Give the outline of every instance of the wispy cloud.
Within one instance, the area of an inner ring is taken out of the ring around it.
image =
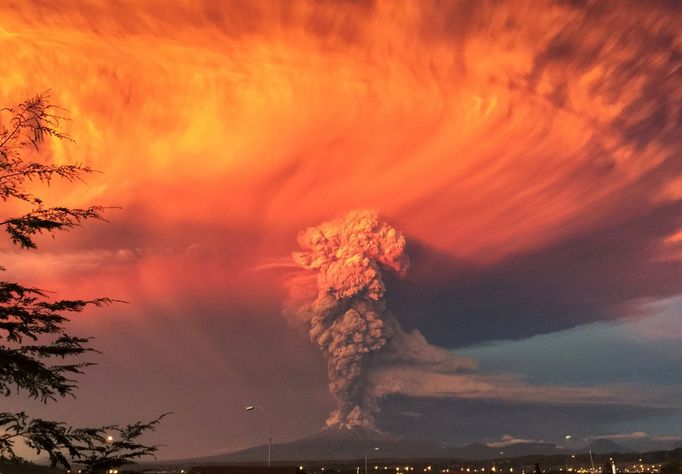
[[[519,377],[507,374],[493,375],[433,373],[408,367],[394,367],[378,370],[371,379],[375,393],[379,396],[398,394],[420,397],[503,400],[522,403],[533,402],[559,404],[634,404],[682,408],[679,402],[682,389],[657,387],[653,392],[649,386],[632,384],[628,385],[621,384],[599,385],[584,387],[550,384],[529,384]]]
[[[543,443],[543,440],[530,439],[522,438],[517,438],[511,435],[507,434],[501,437],[499,441],[486,442],[486,444],[491,447],[499,448],[518,444],[535,443]]]

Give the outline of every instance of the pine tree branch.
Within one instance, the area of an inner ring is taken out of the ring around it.
[[[94,206],[84,209],[59,207],[45,208],[38,208],[22,216],[7,219],[0,221],[0,225],[5,226],[5,230],[9,235],[13,243],[27,249],[35,249],[36,245],[32,237],[38,234],[45,232],[49,233],[60,230],[64,230],[81,225],[82,221],[89,219],[104,220],[102,215],[103,207],[99,206]]]
[[[171,413],[165,413],[150,422],[137,422],[126,426],[112,425],[95,428],[74,429],[64,423],[39,419],[30,419],[25,412],[17,413],[0,413],[0,449],[0,459],[18,459],[14,446],[16,440],[22,439],[27,446],[35,450],[39,455],[46,452],[53,466],[61,466],[67,469],[72,468],[69,459],[82,466],[85,473],[95,473],[133,463],[136,459],[155,454],[160,445],[143,445],[137,440],[147,432],[154,431],[162,419]]]
[[[97,352],[89,345],[91,338],[72,336],[66,332],[67,314],[81,312],[88,306],[102,306],[117,301],[108,298],[50,301],[43,290],[14,282],[0,281],[0,391],[5,397],[24,390],[29,396],[45,402],[73,394],[77,388],[74,378],[93,363],[77,360],[87,352]],[[62,118],[58,113],[60,109],[49,102],[46,92],[11,108],[0,109],[0,201],[17,200],[30,203],[36,208],[21,216],[0,218],[0,229],[4,228],[13,243],[24,249],[36,248],[35,237],[39,234],[71,229],[90,219],[103,220],[104,207],[94,206],[82,209],[57,206],[45,207],[41,199],[26,188],[29,182],[42,182],[49,185],[56,177],[71,182],[96,171],[80,164],[56,165],[26,161],[22,155],[26,147],[37,149],[47,136],[71,140],[57,129]],[[149,423],[137,422],[130,425],[75,429],[62,422],[30,418],[25,412],[15,413],[0,413],[0,459],[21,460],[14,448],[14,443],[19,440],[38,454],[47,453],[52,464],[69,468],[71,462],[81,463],[86,473],[99,472],[133,462],[140,457],[154,454],[160,446],[143,444],[137,439],[148,431],[153,431],[165,414]],[[9,115],[9,129],[1,125],[5,114]]]

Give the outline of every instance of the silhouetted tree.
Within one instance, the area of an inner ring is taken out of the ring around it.
[[[95,350],[89,345],[90,339],[71,335],[66,332],[67,314],[82,312],[88,306],[102,306],[113,302],[108,298],[51,301],[43,290],[11,281],[0,281],[0,392],[7,397],[23,392],[30,397],[48,403],[68,395],[73,396],[77,386],[73,377],[82,373],[91,363],[77,358]],[[36,249],[36,235],[71,229],[86,220],[102,220],[103,207],[97,206],[85,208],[47,207],[40,198],[28,189],[28,184],[37,182],[48,183],[57,178],[73,182],[94,171],[88,167],[78,165],[58,165],[25,159],[31,148],[37,151],[46,137],[70,140],[59,131],[62,109],[51,104],[47,95],[42,94],[13,108],[0,109],[0,197],[7,208],[12,203],[22,203],[29,211],[19,215],[0,218],[0,223],[14,244],[23,249]],[[59,465],[69,468],[71,461],[82,465],[84,472],[102,472],[131,462],[137,458],[155,453],[159,447],[143,445],[137,440],[144,433],[155,428],[164,415],[148,423],[139,422],[125,426],[113,425],[94,428],[74,428],[63,422],[31,418],[27,413],[0,412],[0,459],[19,460],[14,444],[20,439],[39,454],[47,454],[53,466]]]

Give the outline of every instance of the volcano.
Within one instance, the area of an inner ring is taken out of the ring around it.
[[[272,462],[338,461],[361,460],[367,454],[369,459],[457,459],[480,460],[497,458],[500,454],[500,448],[494,448],[482,443],[475,443],[463,446],[447,443],[442,443],[399,436],[379,431],[363,428],[350,429],[336,426],[331,426],[309,436],[291,442],[272,444]],[[261,462],[267,457],[267,444],[243,450],[214,456],[185,460],[186,463],[242,463]],[[541,443],[527,443],[510,446],[511,450],[507,455],[520,456],[528,454],[555,454],[559,452],[553,444]]]
[[[448,456],[448,449],[444,446],[433,442],[415,440],[364,428],[356,428],[350,429],[331,426],[309,436],[291,442],[272,444],[272,459],[276,461],[341,460],[363,459],[366,451],[370,458],[398,458],[433,457]],[[198,459],[192,461],[211,463],[228,462],[258,462],[263,460],[267,453],[267,444],[235,452]]]

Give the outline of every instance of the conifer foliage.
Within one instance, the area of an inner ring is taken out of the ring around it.
[[[89,306],[102,306],[114,302],[108,298],[81,300],[53,300],[41,289],[0,278],[0,391],[4,397],[22,396],[53,403],[66,396],[74,396],[77,386],[76,379],[91,363],[81,359],[94,350],[90,345],[90,338],[71,335],[67,331],[68,315],[82,311]],[[46,206],[42,199],[31,191],[36,183],[49,183],[58,178],[76,184],[95,170],[79,164],[60,165],[43,162],[38,152],[46,139],[71,140],[59,130],[65,111],[51,103],[48,94],[41,94],[14,107],[0,109],[0,198],[7,213],[23,208],[14,216],[0,212],[0,224],[13,244],[22,249],[37,249],[36,237],[41,234],[52,234],[79,226],[88,220],[102,220],[105,209],[100,206],[81,208]],[[94,428],[74,428],[63,422],[33,418],[24,412],[0,412],[0,458],[21,461],[15,450],[20,441],[40,455],[48,455],[53,466],[69,467],[76,462],[84,473],[104,472],[156,452],[159,446],[142,444],[139,439],[145,432],[154,430],[164,415],[148,423],[137,422],[129,425],[112,425]]]

